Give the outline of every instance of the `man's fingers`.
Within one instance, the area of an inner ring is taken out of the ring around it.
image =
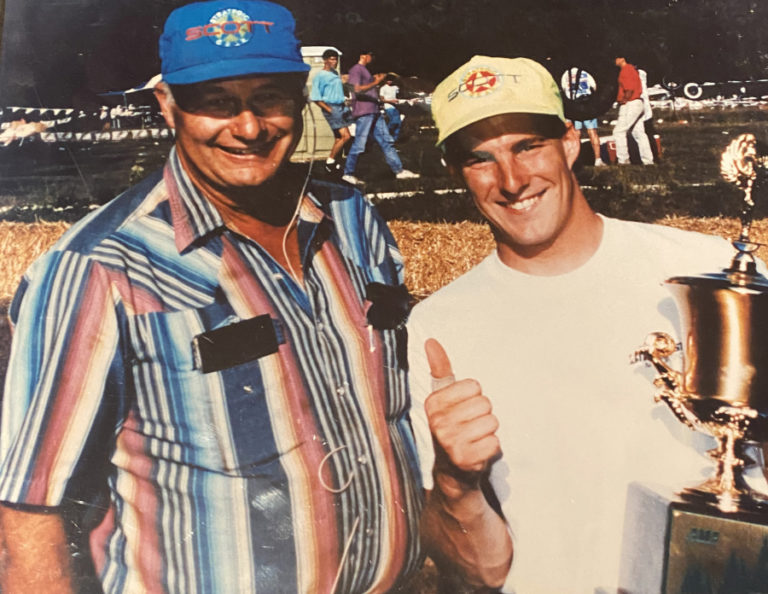
[[[474,378],[455,381],[450,360],[443,347],[437,340],[430,338],[425,343],[424,347],[432,378],[432,392],[423,403],[436,448],[436,469],[460,480],[471,481],[460,477],[455,473],[477,473],[486,470],[488,462],[500,454],[500,445],[496,434],[499,424],[492,412],[491,402],[483,393],[480,385]]]
[[[501,450],[499,441],[496,435],[486,435],[476,441],[464,443],[459,446],[453,447],[444,451],[444,457],[439,457],[438,464],[450,464],[445,468],[450,469],[451,466],[463,472],[482,472],[488,468],[488,464],[500,454]]]
[[[449,388],[430,394],[425,401],[424,407],[431,424],[445,417],[451,418],[454,423],[466,421],[491,412],[491,404],[489,399],[482,395],[481,387],[477,381],[472,379],[465,379],[454,382]]]
[[[424,347],[433,380],[433,390],[439,389],[448,385],[454,381],[453,373],[450,361],[445,351],[440,343],[432,337],[426,340]]]
[[[454,427],[442,425],[435,425],[433,433],[438,442],[442,444],[449,443],[460,443],[458,449],[469,446],[484,439],[495,435],[499,425],[498,421],[494,415],[488,414],[463,423],[458,427]]]

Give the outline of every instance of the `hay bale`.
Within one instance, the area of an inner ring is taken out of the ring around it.
[[[457,223],[431,223],[393,220],[389,224],[404,256],[406,269],[406,283],[415,298],[422,299],[456,278],[477,264],[494,249],[494,242],[487,224],[464,221]],[[32,262],[51,246],[70,225],[63,222],[39,222],[30,224],[22,223],[0,222],[0,255],[4,264],[0,277],[0,303],[8,301],[13,294],[24,272]],[[673,216],[667,216],[657,222],[665,225],[717,235],[731,239],[738,235],[740,228],[738,219],[717,217],[701,218]],[[754,221],[752,228],[752,236],[755,241],[768,246],[768,218]],[[768,247],[762,246],[757,253],[764,260],[768,260]]]
[[[11,298],[17,287],[23,274],[32,262],[47,250],[64,232],[69,227],[69,223],[59,222],[42,222],[30,223],[0,222],[0,257],[3,264],[3,269],[0,273],[0,302],[6,302]]]
[[[453,280],[477,264],[494,249],[494,242],[489,227],[485,224],[474,223],[465,221],[458,223],[430,223],[403,221],[390,221],[389,225],[404,255],[406,284],[414,297],[422,299]]]

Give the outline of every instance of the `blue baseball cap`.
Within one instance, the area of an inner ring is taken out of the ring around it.
[[[295,36],[295,21],[290,12],[280,5],[260,0],[214,0],[188,4],[178,8],[169,15],[159,42],[162,78],[168,84],[188,84],[216,79],[257,74],[290,73],[306,73],[311,67],[302,61],[299,42]]]

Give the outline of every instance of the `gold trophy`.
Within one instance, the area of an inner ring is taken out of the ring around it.
[[[715,438],[718,446],[709,453],[715,463],[714,475],[702,484],[686,488],[676,496],[664,494],[634,482],[630,487],[622,566],[622,587],[628,592],[732,591],[729,563],[741,562],[746,573],[763,571],[760,559],[768,553],[768,495],[751,489],[745,477],[745,469],[754,463],[747,451],[768,441],[768,279],[757,271],[754,255],[758,245],[749,238],[754,206],[752,189],[768,176],[768,157],[758,156],[755,136],[745,133],[734,140],[721,157],[721,175],[744,190],[741,236],[732,242],[736,252],[729,267],[717,273],[667,278],[665,284],[672,294],[680,314],[683,357],[683,370],[677,371],[666,361],[678,348],[673,338],[662,332],[650,333],[642,347],[633,354],[633,361],[648,361],[656,370],[657,401],[664,401],[680,421]],[[764,589],[744,591],[768,592],[767,583]],[[744,587],[755,588],[751,581]]]

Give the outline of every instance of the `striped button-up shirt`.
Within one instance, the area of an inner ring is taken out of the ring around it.
[[[386,226],[359,193],[346,187],[313,182],[300,207],[298,230],[304,280],[300,286],[256,243],[227,229],[215,208],[191,184],[173,151],[165,169],[79,222],[28,271],[10,309],[15,332],[0,426],[0,500],[38,506],[58,506],[70,500],[93,499],[102,487],[109,500],[89,539],[94,565],[106,592],[268,592],[387,592],[418,568],[421,561],[417,535],[421,490],[411,429],[401,330],[377,328],[369,322],[367,287],[373,283],[400,285],[402,261]],[[192,344],[257,316],[266,316],[265,332],[249,330],[241,350],[230,336],[196,357]],[[220,362],[205,373],[206,353]],[[227,364],[229,350],[237,360]]]

